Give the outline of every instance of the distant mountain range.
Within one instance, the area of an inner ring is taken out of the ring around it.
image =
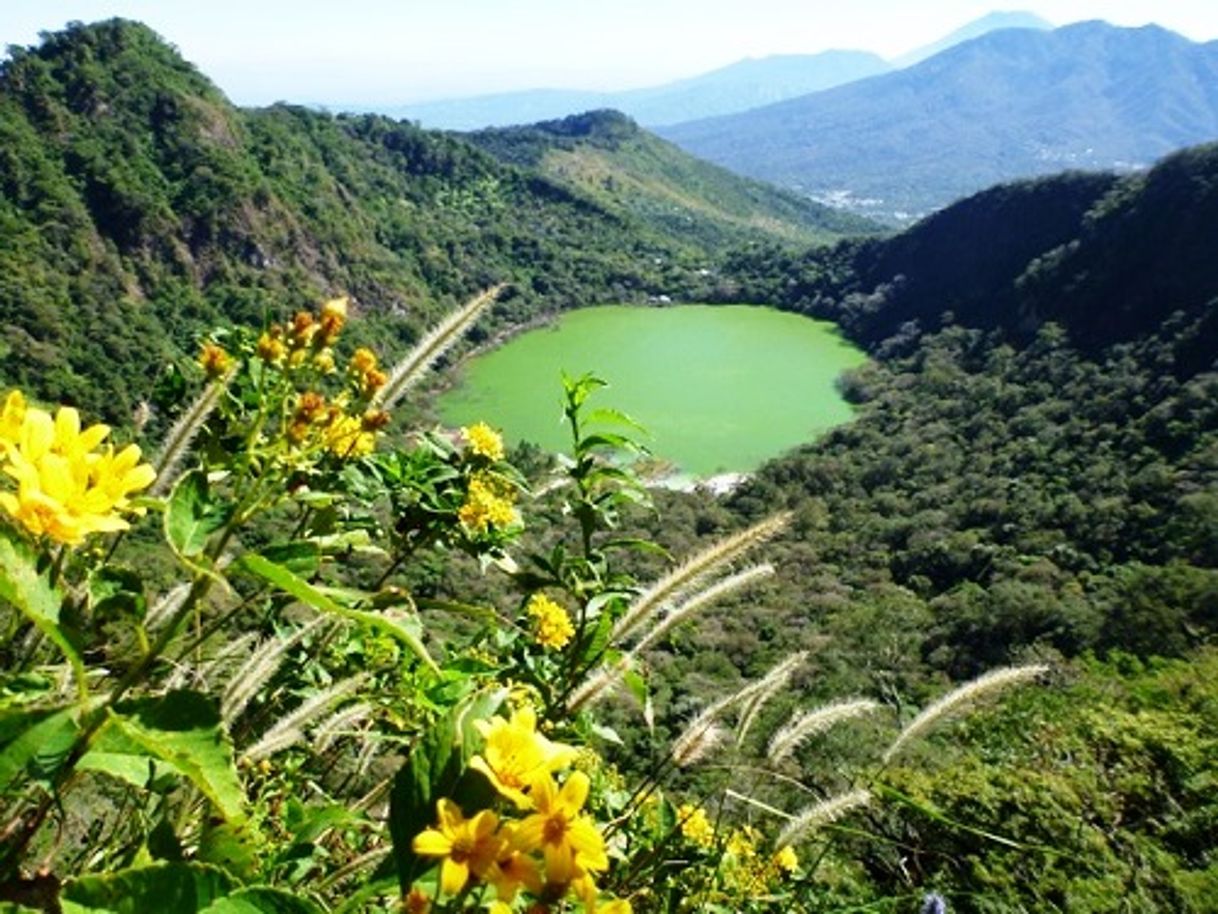
[[[618,92],[540,89],[454,99],[375,109],[377,113],[416,120],[424,127],[461,130],[525,124],[597,109],[618,109],[643,125],[651,127],[739,112],[838,86],[903,67],[992,30],[1006,28],[1052,28],[1051,23],[1027,12],[994,12],[968,24],[937,41],[889,63],[874,53],[855,50],[831,50],[814,54],[777,55],[740,61],[707,73],[657,86]]]
[[[596,109],[617,109],[644,125],[653,126],[737,112],[825,89],[891,70],[890,65],[877,55],[863,51],[833,50],[811,55],[782,55],[741,61],[701,75],[654,87],[616,92],[538,89],[378,109],[387,115],[415,120],[427,128],[463,130],[526,124]]]
[[[997,31],[956,46],[910,68],[738,114],[682,124],[657,131],[690,152],[738,172],[798,189],[826,202],[897,221],[909,220],[998,181],[1076,168],[1128,170],[1143,166],[1172,150],[1218,137],[1218,42],[1199,44],[1159,27],[1118,28],[1096,20],[1049,31],[1022,28]]]

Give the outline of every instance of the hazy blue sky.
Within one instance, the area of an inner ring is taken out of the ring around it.
[[[396,102],[533,87],[628,88],[695,74],[750,56],[813,52],[830,48],[862,48],[891,57],[933,40],[995,8],[993,0],[613,0],[204,0],[0,0],[0,45],[35,43],[38,31],[59,29],[69,20],[91,21],[117,15],[145,21],[178,47],[239,104],[263,104],[278,100],[334,104]],[[1095,17],[1128,26],[1153,21],[1200,41],[1218,38],[1218,0],[1032,0],[1020,6],[1059,24]]]

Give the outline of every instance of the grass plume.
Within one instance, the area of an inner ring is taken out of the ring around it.
[[[716,721],[731,707],[748,702],[759,695],[773,694],[790,680],[795,671],[806,659],[807,652],[798,652],[784,659],[759,680],[747,684],[735,692],[714,702],[699,713],[673,743],[671,753],[674,760],[688,755],[693,747],[706,738],[706,734],[718,726]]]
[[[153,462],[157,475],[149,491],[150,495],[159,496],[168,493],[175,479],[177,471],[198,433],[218,403],[233,372],[227,374],[206,385],[195,400],[170,429],[161,448]]]
[[[876,702],[866,698],[840,701],[825,705],[815,710],[794,715],[785,726],[774,734],[767,749],[767,757],[771,763],[778,763],[790,755],[806,740],[827,730],[838,723],[858,717],[876,710],[881,706]]]
[[[498,298],[505,286],[500,284],[483,292],[448,316],[425,335],[390,371],[387,382],[374,401],[374,405],[387,410],[392,408],[409,388],[419,380],[441,355],[454,345],[475,322],[485,309]]]
[[[360,686],[366,678],[366,674],[358,674],[335,684],[309,698],[267,730],[260,739],[240,754],[243,761],[257,761],[275,754],[299,742],[304,739],[304,730],[319,716],[334,704],[340,701]]]
[[[665,604],[678,597],[699,581],[737,558],[754,546],[776,535],[789,523],[790,515],[787,511],[768,518],[746,529],[715,543],[692,557],[649,587],[633,601],[616,625],[611,636],[611,643],[619,643],[644,623]]]
[[[909,743],[925,733],[941,720],[968,708],[991,694],[1011,686],[1023,683],[1041,675],[1049,669],[1044,665],[1029,665],[1021,667],[1009,667],[993,670],[955,689],[933,703],[916,716],[901,732],[885,753],[883,760],[886,765]]]
[[[696,593],[683,602],[671,608],[643,637],[630,653],[636,655],[661,639],[673,628],[687,620],[692,614],[728,594],[748,586],[761,579],[774,574],[774,566],[768,563],[750,567],[736,574],[722,580]]]
[[[254,697],[277,671],[287,653],[308,634],[325,622],[324,617],[318,617],[295,631],[286,638],[271,638],[264,642],[233,675],[221,699],[220,708],[221,716],[225,724],[230,727]]]
[[[796,842],[809,832],[838,820],[844,815],[854,809],[868,804],[872,798],[870,791],[863,789],[857,789],[817,803],[807,807],[796,815],[780,833],[776,841],[776,848],[780,849]]]

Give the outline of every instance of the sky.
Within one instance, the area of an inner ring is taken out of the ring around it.
[[[889,58],[929,43],[996,8],[1027,9],[1058,25],[1094,18],[1132,27],[1153,21],[1197,41],[1218,40],[1218,0],[1030,0],[1025,5],[995,6],[994,0],[529,0],[77,0],[0,0],[0,46],[35,44],[39,31],[56,30],[71,20],[91,21],[118,16],[144,21],[172,43],[239,105],[264,105],[280,100],[308,104],[372,106],[540,87],[610,90],[653,85],[703,72],[749,57],[844,48],[870,50]]]

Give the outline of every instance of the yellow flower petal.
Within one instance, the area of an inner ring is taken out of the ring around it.
[[[465,886],[469,878],[470,869],[468,863],[455,860],[451,857],[445,857],[441,865],[441,887],[444,894],[457,895]]]
[[[445,856],[452,850],[452,841],[438,830],[428,829],[415,836],[412,842],[412,849],[415,854],[426,856]]]

